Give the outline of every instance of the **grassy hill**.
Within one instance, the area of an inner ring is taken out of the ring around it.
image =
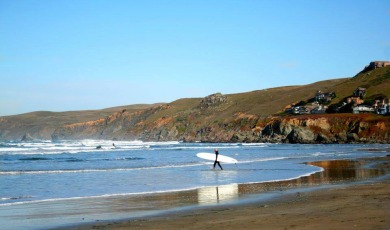
[[[390,97],[390,67],[386,67],[359,74],[352,78],[335,79],[317,82],[308,85],[280,87],[236,94],[230,94],[226,95],[226,101],[206,108],[201,108],[201,103],[204,98],[190,98],[180,99],[167,104],[162,108],[156,110],[150,113],[142,123],[133,129],[139,134],[146,130],[149,132],[146,139],[155,140],[164,137],[163,140],[173,139],[179,136],[187,140],[197,140],[212,141],[225,135],[225,140],[229,139],[228,135],[233,135],[238,132],[251,132],[256,126],[260,126],[264,127],[271,116],[277,116],[287,106],[300,101],[307,101],[315,96],[318,90],[325,92],[335,92],[337,97],[333,99],[331,103],[338,103],[346,97],[351,96],[357,87],[365,87],[367,90],[367,98],[380,94]],[[145,136],[140,135],[139,138],[145,138]]]
[[[39,139],[49,139],[54,130],[63,125],[68,124],[91,121],[99,119],[108,116],[113,113],[119,111],[126,110],[130,112],[133,112],[146,109],[158,105],[158,104],[149,105],[145,104],[138,104],[136,105],[132,105],[113,107],[100,110],[71,111],[61,112],[40,111],[16,115],[0,117],[0,139],[19,139],[26,134],[30,134]]]
[[[379,94],[382,94],[389,98],[390,98],[390,66],[382,68],[380,68],[366,72],[362,72],[352,78],[350,78],[339,84],[335,85],[332,89],[336,92],[337,96],[336,100],[341,99],[348,96],[352,94],[353,90],[354,90],[358,87],[362,87],[367,89],[367,93],[365,97],[367,99]]]
[[[279,87],[243,93],[226,95],[228,101],[221,105],[202,111],[198,108],[202,98],[196,98],[182,99],[169,103],[170,109],[154,115],[149,118],[152,120],[162,116],[170,116],[182,114],[182,116],[196,112],[201,112],[203,119],[224,120],[231,120],[233,114],[239,113],[252,114],[262,117],[266,117],[277,113],[283,111],[286,106],[303,100],[305,101],[313,98],[318,90],[325,92],[335,91],[337,96],[331,103],[336,103],[348,96],[351,96],[354,90],[358,87],[363,87],[367,88],[367,93],[366,97],[371,97],[380,93],[390,98],[390,67],[372,70],[369,75],[365,73],[360,74],[352,78],[348,78],[329,80],[317,82],[308,85]]]

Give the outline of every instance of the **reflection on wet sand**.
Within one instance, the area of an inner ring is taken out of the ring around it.
[[[200,188],[196,190],[192,190],[183,192],[178,192],[158,194],[143,196],[136,198],[129,197],[120,202],[126,202],[131,206],[136,206],[140,203],[146,204],[151,209],[164,209],[192,205],[219,204],[230,201],[249,194],[259,194],[270,191],[277,191],[295,188],[303,188],[313,186],[363,180],[383,175],[387,172],[383,169],[371,168],[365,167],[365,163],[361,161],[337,160],[331,161],[311,162],[307,164],[315,166],[322,167],[324,170],[311,175],[296,179],[283,181],[247,184],[237,184]]]
[[[201,188],[197,189],[198,203],[199,204],[216,204],[222,202],[230,201],[238,198],[238,184],[231,184],[229,185],[224,185],[220,186],[212,187]]]
[[[168,210],[173,208],[188,207],[200,205],[206,205],[221,204],[232,201],[249,194],[259,194],[271,191],[277,191],[295,188],[302,188],[324,184],[338,183],[351,181],[364,180],[386,174],[386,170],[365,167],[364,162],[343,160],[313,162],[308,164],[325,168],[322,172],[317,173],[297,179],[284,181],[263,183],[243,184],[236,184],[219,186],[215,186],[185,191],[133,196],[114,197],[108,198],[103,202],[100,199],[101,206],[96,208],[106,213],[127,213],[130,217],[134,213],[148,211]]]
[[[380,170],[376,169],[363,168],[364,164],[365,163],[357,161],[337,160],[329,161],[313,162],[309,164],[324,168],[324,171],[315,176],[319,178],[315,178],[323,183],[326,183],[343,180],[362,180],[381,175],[385,173]]]
[[[272,182],[249,184],[243,184],[239,186],[239,193],[240,195],[257,193],[295,188],[301,188],[320,185],[365,180],[386,174],[385,169],[371,168],[365,167],[364,161],[336,160],[331,161],[308,162],[307,164],[320,167],[324,169],[323,171],[315,173],[314,174],[296,179],[284,181]]]
[[[365,168],[363,163],[358,161],[336,160],[332,161],[313,162],[308,164],[324,168],[323,171],[311,175],[296,179],[284,181],[247,184],[236,184],[202,188],[193,190],[155,194],[134,196],[114,197],[106,199],[102,208],[113,213],[118,212],[156,210],[164,210],[172,208],[186,206],[224,203],[249,194],[260,193],[270,191],[278,191],[287,189],[314,186],[331,183],[364,180],[386,174],[384,170],[372,168]]]

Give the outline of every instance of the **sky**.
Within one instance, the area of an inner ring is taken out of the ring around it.
[[[293,0],[146,0],[0,0],[0,116],[12,115],[35,111],[65,111],[99,109],[124,105],[169,102],[182,98],[200,98],[215,93],[232,94],[283,86],[308,84],[323,80],[348,77],[352,77],[374,60],[390,60],[390,0]]]

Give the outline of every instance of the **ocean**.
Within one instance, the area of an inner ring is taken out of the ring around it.
[[[384,156],[388,155],[389,145],[372,144],[368,145],[358,144],[312,145],[259,143],[253,144],[229,143],[198,143],[121,141],[83,140],[72,141],[0,142],[0,227],[6,229],[44,229],[99,220],[108,220],[114,216],[118,218],[136,217],[178,207],[210,205],[210,191],[218,190],[218,201],[231,201],[238,198],[236,190],[238,185],[262,182],[283,181],[303,177],[323,170],[322,168],[305,164],[305,162]],[[236,164],[222,164],[224,170],[212,169],[213,162],[197,158],[196,154],[200,152],[212,153],[215,148],[222,154],[239,160]],[[197,190],[197,202],[175,201],[181,203],[168,205],[166,200],[161,194]],[[147,195],[149,199],[140,199]]]

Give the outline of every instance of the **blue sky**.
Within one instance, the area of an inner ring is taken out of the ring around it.
[[[145,103],[170,102],[180,98],[203,97],[216,92],[231,94],[281,86],[307,84],[322,80],[353,76],[372,60],[390,60],[390,0],[363,1],[357,0],[304,0],[289,1],[233,0],[198,0],[194,1],[146,0],[109,1],[105,0],[0,0],[0,115],[10,115],[42,110],[59,111],[98,109],[122,105]]]

